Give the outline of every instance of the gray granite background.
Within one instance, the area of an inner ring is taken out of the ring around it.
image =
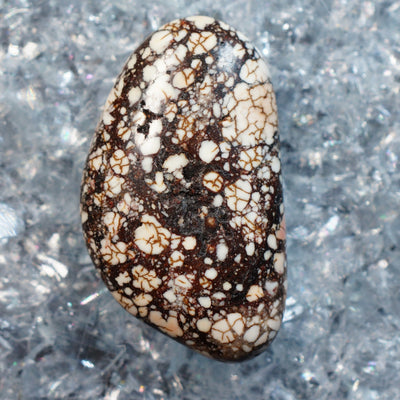
[[[24,399],[188,399],[276,400],[309,399],[400,399],[400,332],[400,1],[322,0],[245,1],[241,0],[206,1],[0,0],[0,399]],[[285,322],[274,344],[256,359],[238,364],[222,364],[197,355],[131,317],[111,298],[91,264],[82,239],[78,207],[81,173],[89,143],[108,93],[127,56],[154,30],[167,21],[195,14],[206,14],[222,20],[242,31],[255,43],[270,64],[279,107],[288,237],[289,289]]]

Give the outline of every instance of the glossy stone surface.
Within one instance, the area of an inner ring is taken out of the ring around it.
[[[278,125],[275,99],[267,66],[253,46],[239,33],[227,25],[208,17],[197,16],[169,23],[149,37],[128,59],[108,99],[89,152],[82,184],[81,211],[84,234],[91,257],[112,294],[126,310],[180,342],[208,356],[222,360],[241,360],[258,354],[274,339],[281,323],[286,291],[285,231],[280,176]]]

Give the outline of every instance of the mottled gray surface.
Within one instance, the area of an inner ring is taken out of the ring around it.
[[[4,0],[0,2],[0,304],[0,398],[5,399],[283,399],[400,399],[398,380],[400,368],[400,119],[400,1],[379,1],[208,1],[108,1]],[[166,21],[194,14],[205,14],[219,18],[245,33],[257,45],[270,64],[279,107],[288,232],[289,294],[284,326],[270,349],[256,359],[239,364],[222,364],[195,354],[133,318],[117,304],[103,286],[89,259],[81,234],[78,206],[81,172],[92,135],[109,90],[124,61],[144,38]]]

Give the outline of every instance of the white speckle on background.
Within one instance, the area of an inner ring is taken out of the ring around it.
[[[0,240],[5,239],[16,236],[23,230],[24,226],[22,219],[18,217],[17,213],[11,207],[6,204],[0,203]]]

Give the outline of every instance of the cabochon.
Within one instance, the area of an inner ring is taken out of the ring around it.
[[[84,172],[81,195],[81,212],[84,235],[92,259],[113,296],[127,311],[187,346],[211,357],[222,360],[241,360],[258,354],[273,340],[281,324],[286,290],[285,232],[280,171],[278,124],[275,98],[267,66],[257,51],[244,36],[224,23],[208,17],[197,16],[171,22],[152,34],[128,59],[110,94],[91,145]]]

